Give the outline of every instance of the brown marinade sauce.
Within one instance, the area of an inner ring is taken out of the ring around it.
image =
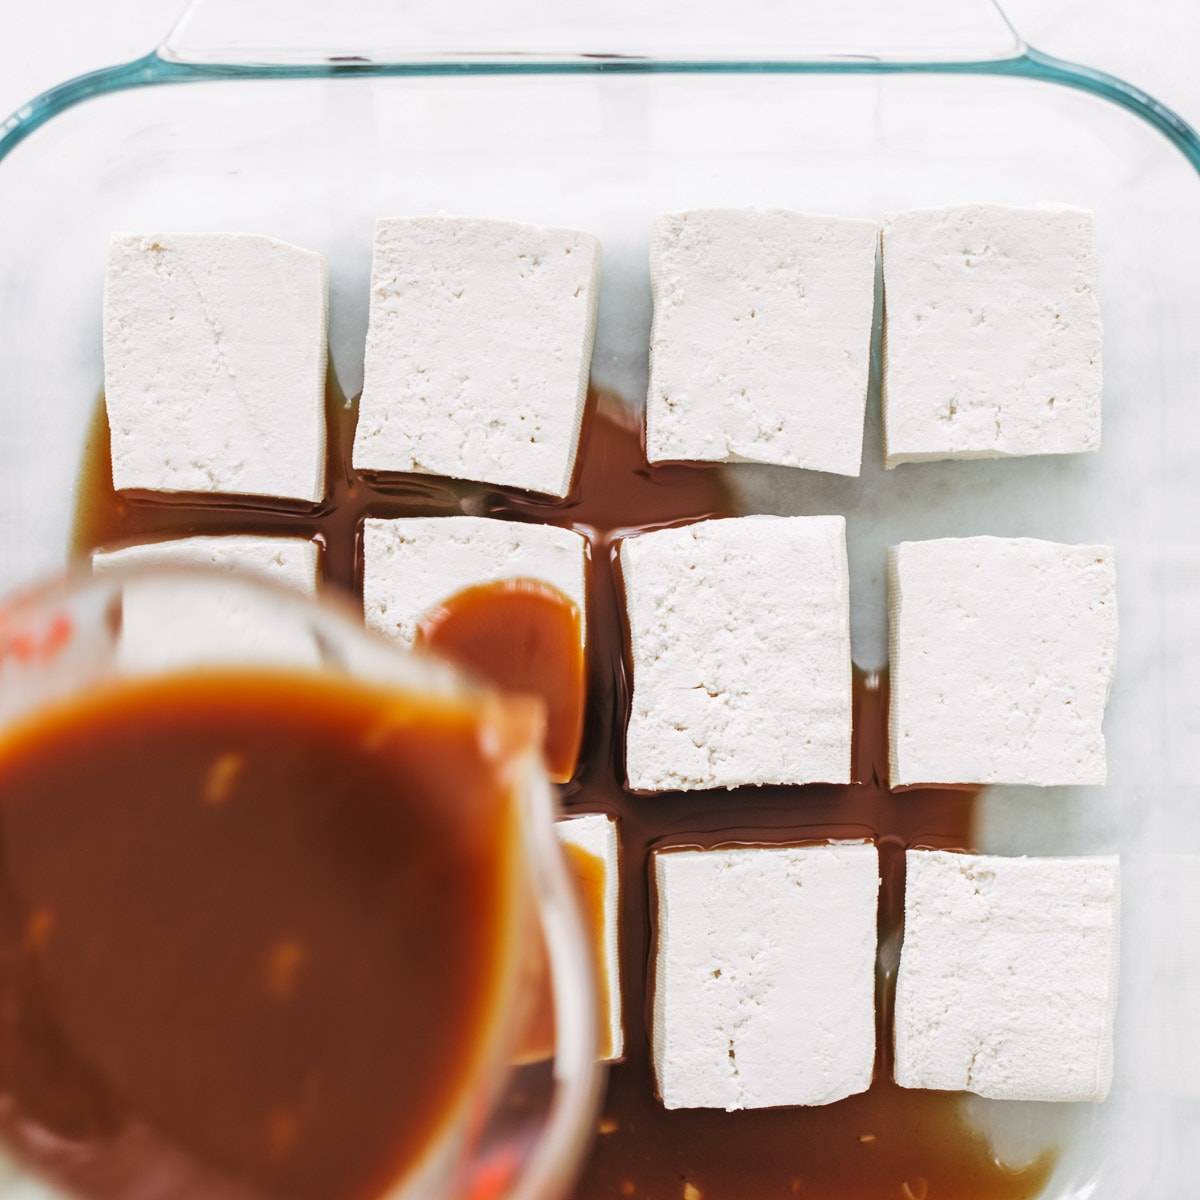
[[[489,753],[477,710],[294,673],[224,669],[116,684],[14,728],[0,747],[0,1136],[73,1190],[99,1198],[371,1200],[416,1162],[456,1112],[465,1086],[493,1050],[511,984],[515,922],[522,920],[516,808],[505,772]]]
[[[822,1200],[1024,1200],[1040,1193],[1055,1163],[1053,1151],[1021,1169],[998,1164],[985,1137],[969,1126],[960,1095],[898,1089],[891,1083],[890,1007],[903,913],[903,851],[910,844],[970,848],[975,794],[965,789],[888,790],[886,779],[886,677],[856,675],[854,753],[856,783],[633,797],[623,789],[623,734],[628,695],[628,665],[614,552],[617,537],[625,533],[736,512],[724,467],[646,465],[638,427],[612,395],[592,392],[573,494],[561,503],[478,485],[409,476],[388,480],[361,478],[349,466],[355,412],[331,387],[328,500],[317,508],[118,497],[111,490],[102,404],[80,488],[74,544],[79,553],[124,541],[217,532],[291,533],[322,540],[326,585],[357,592],[361,579],[359,527],[362,517],[471,514],[566,525],[589,538],[587,714],[578,769],[561,793],[567,811],[605,811],[620,819],[621,867],[620,929],[626,1057],[611,1073],[596,1143],[573,1195],[578,1199],[761,1200],[777,1196]],[[666,1111],[656,1099],[648,1038],[649,967],[653,960],[653,920],[647,856],[657,847],[810,841],[840,837],[874,837],[882,855],[876,1082],[867,1093],[828,1106],[738,1112]]]
[[[516,578],[466,587],[427,613],[418,628],[417,646],[436,652],[505,692],[535,695],[542,701],[545,713],[544,756],[549,777],[556,782],[569,781],[575,773],[584,725],[586,668],[581,624],[582,616],[573,600],[542,581]]]

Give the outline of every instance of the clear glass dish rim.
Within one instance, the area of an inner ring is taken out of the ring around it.
[[[124,91],[179,83],[399,77],[565,76],[578,75],[758,75],[762,76],[871,75],[969,76],[1011,78],[1058,85],[1088,94],[1124,109],[1168,139],[1200,174],[1200,134],[1183,117],[1142,89],[1115,75],[1019,44],[1012,56],[986,59],[900,60],[855,56],[789,60],[683,59],[606,56],[575,56],[544,58],[437,58],[409,61],[329,61],[313,63],[220,63],[181,61],[158,49],[136,60],[79,75],[40,93],[0,122],[0,161],[43,124],[87,100]]]

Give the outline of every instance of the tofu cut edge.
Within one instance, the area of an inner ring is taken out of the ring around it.
[[[437,474],[565,498],[573,482],[586,401],[597,314],[600,244],[594,236],[583,231],[487,218],[405,216],[380,218],[376,223],[363,390],[352,455],[357,470]]]
[[[889,698],[889,778],[893,788],[933,784],[1011,784],[1043,787],[1105,783],[1107,772],[1103,719],[1115,674],[1119,632],[1115,556],[1112,546],[1050,542],[1041,539],[980,536],[897,543],[887,555],[890,693]]]
[[[421,618],[463,588],[514,578],[533,578],[565,594],[579,608],[581,632],[586,643],[587,615],[586,599],[587,541],[579,532],[558,526],[474,516],[441,516],[437,517],[365,518],[362,526],[364,615],[367,625],[406,646],[413,644]]]
[[[879,875],[877,847],[871,842],[834,842],[816,845],[657,850],[652,857],[657,909],[652,1015],[652,1056],[660,1098],[667,1109],[692,1107],[735,1109],[828,1104],[870,1088],[876,1056],[875,993]]]
[[[1093,214],[1089,210],[1066,204],[1009,205],[976,203],[939,206],[885,214],[880,235],[884,290],[882,398],[885,466],[890,469],[904,463],[1091,452],[1101,447],[1103,340]]]
[[[851,476],[860,474],[877,269],[878,222],[851,217],[822,215],[781,208],[700,208],[662,214],[654,222],[650,258],[653,309],[646,422],[646,449],[649,462],[762,462]]]
[[[780,517],[756,515],[706,520],[626,537],[620,542],[619,555],[632,653],[632,694],[626,733],[626,786],[644,792],[816,782],[849,783],[852,763],[852,666],[849,623],[849,581],[843,516]]]
[[[604,902],[604,964],[610,1040],[608,1062],[624,1058],[624,1026],[623,1022],[619,938],[620,851],[616,820],[606,814],[588,813],[575,815],[567,814],[557,822],[557,831],[562,840],[572,844],[600,859],[605,867]]]
[[[1117,855],[1029,858],[911,849],[907,853],[905,932],[897,981],[894,1027],[896,1083],[902,1087],[970,1091],[991,1099],[1037,1101],[1103,1101],[1111,1088],[1120,954],[1120,860]]]
[[[114,489],[266,496],[316,503],[324,497],[326,448],[325,397],[328,362],[328,268],[322,254],[269,236],[246,233],[124,233],[110,238],[103,296],[103,338],[106,410],[108,415]]]

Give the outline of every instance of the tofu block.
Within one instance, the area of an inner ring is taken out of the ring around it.
[[[317,662],[317,649],[310,632],[282,614],[279,598],[233,584],[223,589],[219,581],[201,589],[189,581],[141,580],[128,582],[123,591],[119,660],[126,669],[161,669],[173,665],[271,663],[307,666]],[[258,576],[311,595],[317,588],[317,544],[301,538],[245,535],[196,536],[97,552],[92,557],[93,570],[100,573],[123,567],[199,566]]]
[[[653,854],[657,901],[657,943],[653,1011],[653,1056],[659,1092],[665,1108],[744,1108],[828,1104],[870,1088],[875,1060],[875,985],[878,855],[874,844],[836,843],[790,847],[665,851]]]
[[[366,518],[363,527],[363,591],[365,619],[368,626],[410,647],[414,642],[421,620],[430,610],[464,588],[510,578],[531,578],[551,585],[573,600],[582,614],[586,614],[585,587],[586,542],[579,533],[557,527],[477,517],[447,517],[386,519]]]
[[[1105,783],[1106,753],[1102,722],[1114,671],[1118,634],[1114,552],[1109,546],[1061,544],[1024,538],[977,537],[900,543],[889,552],[890,632],[890,781],[893,786],[946,783],[1000,783],[1042,786]]]
[[[1023,208],[978,204],[907,212],[884,217],[882,239],[885,304],[884,331],[884,428],[886,465],[937,459],[1059,454],[1097,450],[1101,440],[1102,334],[1093,217],[1089,211],[1058,205]]]
[[[1116,856],[1084,858],[1009,858],[912,849],[907,854],[904,937],[895,1000],[895,1080],[902,1087],[969,1091],[995,1099],[1054,1101],[1100,1101],[1111,1087],[1119,944],[1119,861]]]
[[[376,225],[363,391],[353,454],[354,467],[370,471],[430,473],[563,497],[570,491],[586,396],[596,314],[599,243],[587,233],[493,220],[436,217],[382,219]]]
[[[575,847],[599,860],[604,867],[601,928],[592,931],[596,944],[601,947],[600,980],[608,1022],[608,1044],[606,1058],[612,1060],[621,1059],[624,1050],[619,957],[619,864],[616,820],[602,814],[586,814],[561,820],[557,824],[558,835],[566,845]]]
[[[704,521],[630,537],[621,543],[620,554],[632,651],[633,687],[626,750],[627,786],[644,791],[686,790],[747,785],[851,781],[851,666],[845,521],[841,516],[795,517],[752,516]]]
[[[243,494],[317,501],[323,497],[325,457],[324,405],[327,353],[327,276],[323,256],[274,239],[248,234],[161,233],[117,235],[110,241],[104,296],[103,334],[105,395],[110,430],[113,484],[116,489]]]
[[[650,254],[654,307],[646,424],[647,457],[652,462],[669,460],[772,463],[855,476],[860,472],[872,321],[878,228],[875,222],[774,209],[707,209],[670,214],[657,220]]]

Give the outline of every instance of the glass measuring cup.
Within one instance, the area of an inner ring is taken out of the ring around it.
[[[484,737],[488,732],[487,701],[450,668],[429,657],[404,652],[364,630],[354,610],[330,600],[315,601],[262,580],[209,570],[155,567],[79,575],[21,594],[0,607],[0,736],[40,714],[128,682],[171,678],[195,669],[260,668],[293,673],[297,681],[362,684],[406,699],[483,705]],[[554,829],[555,801],[541,765],[539,747],[531,742],[516,748],[512,765],[521,875],[530,915],[511,949],[519,968],[495,1027],[502,1031],[479,1062],[416,1164],[381,1193],[392,1200],[452,1197],[551,1200],[566,1193],[593,1125],[602,1069],[596,1063],[597,1023],[591,958],[576,899]],[[69,1180],[43,1181],[11,1147],[0,1156],[0,1195],[59,1197],[74,1193]],[[553,1011],[553,1055],[532,1061],[521,1053],[522,1016],[542,1008]]]

